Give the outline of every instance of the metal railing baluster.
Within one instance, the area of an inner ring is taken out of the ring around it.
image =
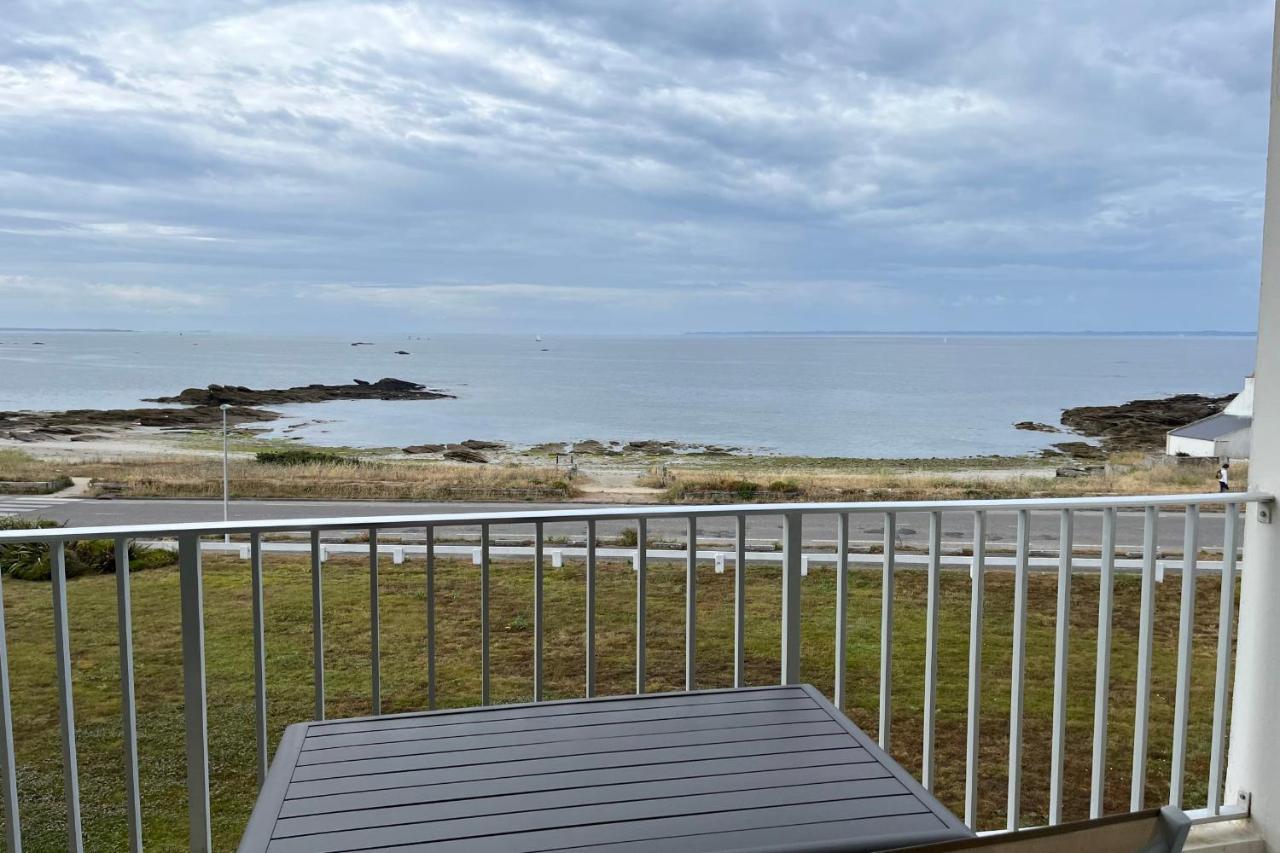
[[[585,694],[588,699],[596,695],[596,670],[595,627],[596,618],[597,528],[596,521],[592,519],[587,521],[587,552],[585,618]]]
[[[848,559],[849,515],[841,512],[837,517],[836,597],[835,620],[835,639],[833,702],[836,708],[844,708],[846,688],[846,675],[848,591]]]
[[[789,511],[783,518],[782,622],[781,631],[781,684],[800,684],[800,644],[801,632],[800,611],[803,514]]]
[[[480,543],[481,631],[481,704],[487,706],[490,702],[490,526],[486,523],[481,525]]]
[[[697,522],[695,517],[690,517],[687,521],[686,592],[685,623],[685,690],[695,690],[696,678],[696,601],[697,579]]]
[[[927,576],[926,627],[921,781],[926,789],[932,791],[935,786],[938,642],[939,600],[940,596],[942,516],[940,512],[930,512],[929,517],[929,558]]]
[[[368,533],[368,540],[370,620],[370,635],[371,695],[372,713],[376,715],[381,714],[380,621],[378,532],[376,528],[369,528]]]
[[[269,550],[301,552],[307,545],[263,541],[266,532],[307,530],[310,542],[316,718],[325,717],[323,562],[330,551],[364,554],[365,545],[322,544],[322,532],[368,529],[372,693],[375,712],[381,712],[379,538],[382,530],[426,526],[427,706],[436,706],[435,556],[464,549],[436,546],[434,527],[464,525],[480,529],[482,702],[491,703],[492,560],[528,555],[528,549],[493,547],[492,525],[534,524],[534,699],[545,700],[545,523],[587,522],[587,693],[597,694],[598,557],[632,553],[599,549],[597,524],[636,521],[636,692],[646,689],[647,521],[685,519],[687,549],[652,552],[654,559],[686,561],[686,688],[696,688],[698,526],[703,518],[734,518],[734,685],[745,683],[747,534],[750,515],[783,515],[783,553],[753,555],[782,565],[781,681],[794,684],[801,680],[801,577],[809,560],[836,564],[834,703],[850,705],[849,626],[854,560],[882,561],[879,739],[887,748],[892,728],[893,633],[896,561],[927,566],[922,780],[931,788],[936,782],[942,569],[961,562],[942,553],[944,513],[964,510],[975,514],[966,746],[966,822],[978,823],[980,781],[991,773],[980,765],[985,568],[1015,566],[1007,825],[1017,829],[1020,815],[1030,574],[1056,562],[1057,590],[1048,821],[1063,821],[1072,580],[1074,571],[1100,567],[1099,599],[1089,799],[1089,814],[1099,816],[1105,803],[1109,730],[1118,725],[1109,708],[1117,575],[1136,568],[1136,561],[1116,557],[1117,541],[1132,519],[1118,510],[1145,510],[1130,806],[1144,806],[1152,695],[1156,575],[1161,566],[1158,544],[1160,506],[1186,508],[1169,800],[1178,805],[1185,799],[1198,563],[1200,506],[1226,502],[1215,668],[1212,742],[1208,757],[1208,806],[1201,816],[1229,811],[1223,805],[1235,609],[1238,529],[1242,505],[1270,499],[1260,492],[1228,495],[1120,496],[1115,498],[790,505],[786,507],[668,507],[429,515],[355,519],[273,520],[226,525],[189,524],[0,532],[0,541],[49,543],[59,718],[70,850],[81,849],[84,828],[80,804],[68,614],[67,542],[114,538],[128,848],[142,848],[129,542],[140,535],[178,538],[186,762],[190,849],[208,850],[211,832],[208,726],[201,549],[222,550],[222,543],[201,543],[202,535],[248,534],[242,553],[251,560],[256,768],[261,784],[268,756],[264,578],[263,556]],[[3,595],[0,589],[0,775],[8,849],[22,847]],[[884,556],[850,554],[851,512],[884,514]],[[1073,557],[1074,514],[1079,510],[1102,511],[1102,556],[1098,561]],[[1032,512],[1059,512],[1061,552],[1055,561],[1030,558]],[[929,514],[928,555],[896,556],[898,513]],[[806,515],[837,516],[836,554],[805,556],[802,545]],[[1017,557],[990,556],[985,545],[992,511],[1017,513]],[[556,565],[565,553],[584,554],[575,548],[551,552]]]
[[[985,512],[974,512],[973,556],[971,567],[971,596],[966,751],[965,822],[971,828],[976,829],[977,825],[981,707],[981,688],[983,615],[985,591],[985,555],[987,520]]]
[[[212,849],[207,722],[207,708],[201,555],[199,535],[185,535],[179,538],[179,556],[184,696],[184,713],[186,729],[187,792],[189,815],[189,850],[203,853]]]
[[[1179,809],[1182,805],[1185,777],[1185,764],[1191,680],[1191,659],[1194,635],[1194,612],[1196,596],[1195,570],[1198,553],[1198,537],[1199,517],[1198,506],[1186,507],[1184,521],[1183,564],[1178,641],[1177,678],[1175,692],[1174,725],[1172,750],[1169,803]]]
[[[1094,723],[1094,733],[1090,806],[1090,817],[1096,819],[1102,815],[1105,790],[1110,678],[1110,660],[1112,645],[1112,616],[1113,612],[1116,514],[1114,509],[1104,509],[1100,565]]]
[[[882,595],[880,679],[879,700],[879,722],[878,741],[881,748],[888,751],[890,747],[892,707],[892,670],[894,583],[894,565],[896,554],[896,514],[889,512],[884,514]]]
[[[544,607],[543,591],[544,557],[543,553],[544,543],[544,523],[540,521],[535,523],[534,578],[534,650],[533,654],[534,684],[533,696],[535,702],[542,701],[543,697],[544,639],[543,613]]]
[[[745,615],[747,520],[745,515],[738,515],[734,518],[736,523],[735,538],[734,616],[734,687],[742,687],[745,683]]]
[[[251,602],[253,626],[254,666],[255,689],[254,694],[256,754],[259,787],[263,784],[269,767],[267,701],[265,658],[265,626],[262,551],[260,534],[255,532],[250,534],[251,564]]]
[[[1226,507],[1223,538],[1223,562],[1220,586],[1219,627],[1216,667],[1211,749],[1209,770],[1207,807],[1214,816],[1221,812],[1226,728],[1229,698],[1229,677],[1233,631],[1232,621],[1234,613],[1237,527],[1239,515],[1239,504],[1229,503]]]
[[[436,708],[436,630],[435,607],[435,575],[436,571],[434,542],[435,528],[429,525],[424,528],[426,570],[425,571],[427,666],[427,706],[430,711]]]
[[[325,719],[325,683],[324,660],[322,559],[320,530],[312,529],[310,539],[312,598],[313,667],[315,719],[321,720]]]
[[[129,539],[119,536],[114,542],[117,606],[118,643],[120,659],[120,678],[124,767],[126,792],[126,809],[130,851],[142,851],[140,791],[138,767],[136,701],[135,697],[129,552]]]
[[[1021,817],[1022,736],[1023,728],[1025,685],[1028,585],[1029,577],[1029,548],[1031,517],[1029,510],[1018,510],[1017,521],[1015,571],[1013,638],[1011,677],[1009,754],[1007,806],[1007,830],[1016,830],[1020,827]]]
[[[18,799],[16,761],[13,737],[13,720],[7,650],[7,637],[2,583],[0,583],[0,771],[3,775],[3,792],[6,850],[12,853],[20,853],[22,846],[21,819]]]
[[[1150,700],[1154,627],[1155,572],[1158,555],[1157,537],[1159,520],[1158,506],[1147,506],[1144,512],[1144,537],[1138,649],[1138,663],[1135,691],[1134,739],[1131,778],[1130,811],[1138,811],[1144,807],[1149,733]]]
[[[65,541],[55,540],[50,546],[54,636],[60,732],[63,764],[64,798],[67,809],[68,850],[82,851],[82,831],[76,738],[70,654],[65,564]]]
[[[1065,741],[1067,704],[1069,635],[1073,547],[1073,515],[1071,510],[1062,510],[1060,516],[1059,551],[1055,645],[1055,657],[1050,776],[1049,824],[1055,825],[1061,822],[1064,787]]]
[[[636,586],[636,653],[635,690],[636,694],[643,694],[646,689],[646,613],[647,539],[647,519],[641,518],[637,520],[637,551],[635,556]]]

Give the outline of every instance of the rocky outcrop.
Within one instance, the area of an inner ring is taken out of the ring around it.
[[[453,448],[445,451],[443,457],[449,460],[467,463],[487,463],[488,459],[482,454],[477,451],[467,448],[459,446],[454,446]]]
[[[149,408],[97,410],[81,409],[56,412],[0,412],[0,434],[8,433],[8,437],[24,441],[64,439],[82,435],[93,428],[141,426],[168,428],[212,428],[222,426],[222,410],[216,406],[194,406],[186,408]],[[235,424],[247,422],[272,420],[280,416],[275,412],[243,406],[232,406],[227,412],[228,423]]]
[[[182,405],[168,408],[148,407],[125,409],[78,409],[50,412],[28,411],[0,411],[0,436],[26,442],[73,438],[91,433],[93,428],[142,426],[169,429],[212,429],[221,427],[223,420],[222,404],[227,404],[226,421],[231,425],[276,420],[280,415],[259,405],[357,399],[376,400],[426,400],[448,398],[452,395],[401,379],[385,378],[374,382],[355,379],[352,385],[328,385],[316,384],[283,389],[253,389],[242,386],[211,385],[206,388],[189,388],[174,396],[157,398],[146,401]]]
[[[441,453],[445,449],[445,445],[441,444],[420,444],[403,447],[402,452],[409,455]]]
[[[500,450],[506,446],[501,442],[472,439],[468,439],[460,443],[461,447],[473,450]]]
[[[1084,441],[1068,441],[1054,444],[1052,451],[1047,451],[1045,455],[1050,456],[1061,454],[1071,456],[1078,460],[1104,460],[1107,456],[1107,452],[1102,448]]]
[[[638,440],[629,442],[624,446],[623,450],[627,452],[635,452],[644,453],[652,455],[669,455],[674,453],[674,448],[678,446],[676,442],[652,440]]]
[[[421,384],[393,378],[384,378],[374,382],[356,379],[352,384],[340,385],[315,384],[279,389],[252,389],[244,386],[210,385],[206,388],[189,388],[174,396],[148,399],[147,402],[174,403],[192,406],[219,406],[225,404],[250,406],[360,399],[389,400],[423,400],[449,398],[453,396],[441,391],[428,389]]]
[[[1235,395],[1226,395],[1218,397],[1193,394],[1183,394],[1165,398],[1134,400],[1117,406],[1086,406],[1064,410],[1061,423],[1078,433],[1100,439],[1104,449],[1110,452],[1129,450],[1158,450],[1164,447],[1166,433],[1172,429],[1220,412]]]
[[[1058,428],[1047,424],[1031,421],[1023,421],[1014,424],[1014,428],[1019,430],[1049,433],[1057,433],[1062,431]]]

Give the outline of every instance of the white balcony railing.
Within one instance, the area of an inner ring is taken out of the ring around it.
[[[921,782],[932,790],[938,783],[938,692],[940,584],[944,569],[965,567],[971,577],[964,777],[964,820],[978,829],[981,720],[986,577],[990,571],[1013,571],[1012,646],[1009,698],[1007,827],[1020,827],[1023,784],[1032,775],[1048,786],[1048,820],[1063,819],[1072,576],[1082,571],[1100,575],[1090,813],[1101,814],[1106,781],[1115,575],[1125,570],[1141,574],[1130,807],[1143,808],[1147,785],[1156,586],[1165,570],[1180,573],[1179,623],[1168,800],[1204,819],[1232,812],[1222,801],[1240,515],[1253,504],[1270,508],[1271,496],[1253,493],[982,501],[643,507],[492,513],[476,513],[0,531],[0,545],[37,541],[50,547],[55,664],[69,848],[83,847],[71,665],[74,640],[68,629],[66,542],[107,538],[116,542],[124,780],[131,847],[142,848],[128,543],[135,541],[166,543],[179,554],[187,789],[190,849],[207,851],[212,845],[201,551],[247,550],[252,592],[256,757],[260,782],[268,764],[268,681],[264,634],[263,551],[274,549],[306,552],[310,560],[314,716],[323,719],[326,710],[323,582],[325,555],[355,549],[368,554],[371,705],[382,712],[379,563],[388,552],[397,563],[422,560],[425,583],[426,708],[437,702],[436,558],[444,553],[473,555],[479,574],[481,702],[490,703],[490,574],[494,559],[533,561],[533,651],[529,681],[535,702],[544,698],[544,560],[585,560],[585,696],[596,695],[597,576],[600,557],[624,557],[633,564],[635,579],[634,690],[646,687],[646,580],[649,561],[674,558],[685,562],[684,688],[697,686],[697,565],[733,566],[733,685],[743,686],[746,669],[746,577],[753,561],[781,567],[780,672],[783,683],[804,681],[801,660],[802,579],[810,566],[839,566],[835,591],[833,703],[843,707],[848,692],[850,571],[873,560],[881,576],[880,634],[877,735],[883,748],[893,749],[895,574],[915,564],[927,572]],[[1023,766],[1029,574],[1056,569],[1051,744],[1048,767]],[[1206,801],[1185,804],[1197,572],[1221,577]],[[22,833],[14,744],[11,688],[0,597],[0,759],[8,850],[20,850]],[[597,525],[622,521],[636,524],[638,543],[647,543],[650,522],[667,524],[683,520],[688,548],[600,548]],[[876,555],[850,554],[850,517],[866,513],[884,517],[883,548]],[[748,520],[762,515],[782,518],[781,553],[747,550]],[[974,530],[968,554],[943,553],[943,513],[971,513]],[[1158,555],[1158,531],[1162,510],[1182,513],[1182,557],[1173,562]],[[1052,558],[1031,555],[1032,517],[1056,514],[1059,552]],[[1204,506],[1222,507],[1221,559],[1200,561]],[[899,553],[897,526],[903,516],[928,518],[928,545],[918,553]],[[733,549],[698,548],[700,519],[733,520]],[[988,555],[990,520],[1008,515],[1017,520],[1012,555]],[[804,544],[805,520],[835,516],[835,553]],[[1101,513],[1101,533],[1096,555],[1077,553],[1075,520]],[[1117,520],[1134,521],[1141,517],[1141,555],[1117,559]],[[581,548],[547,544],[546,525],[581,524],[586,534]],[[493,528],[531,530],[532,546],[495,546]],[[443,545],[437,539],[464,529],[479,530],[478,545]],[[367,544],[323,540],[343,530],[367,534]],[[410,531],[423,533],[420,545],[384,541]],[[267,541],[267,534],[309,535],[309,542]],[[248,537],[246,544],[221,542],[227,535]]]

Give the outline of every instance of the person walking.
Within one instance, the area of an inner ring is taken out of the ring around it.
[[[1225,492],[1229,491],[1229,463],[1224,461],[1221,466],[1218,472],[1218,476],[1219,492]]]

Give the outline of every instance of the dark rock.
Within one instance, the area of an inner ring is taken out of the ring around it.
[[[0,412],[0,429],[18,429],[34,436],[34,430],[46,431],[45,435],[36,438],[52,438],[48,431],[58,430],[58,434],[71,434],[61,431],[66,428],[77,434],[88,428],[108,426],[141,426],[171,428],[221,428],[222,412],[217,405],[199,405],[181,408],[150,408],[98,410],[80,409],[57,412]],[[245,422],[274,420],[279,414],[268,410],[234,404],[227,412],[228,423],[235,424]]]
[[[210,385],[206,388],[189,388],[174,396],[151,399],[147,402],[176,403],[194,406],[218,406],[224,403],[249,406],[356,399],[401,400],[426,400],[452,397],[444,392],[426,389],[424,385],[394,378],[384,378],[372,383],[357,379],[351,385],[333,385],[313,384],[282,389],[252,389],[241,386]]]
[[[473,450],[494,450],[501,449],[505,447],[504,443],[491,441],[468,439],[460,443],[462,447]]]
[[[487,463],[488,459],[483,454],[465,447],[457,446],[452,449],[446,450],[443,455],[445,459],[467,463]]]
[[[1105,473],[1106,469],[1106,465],[1069,465],[1057,468],[1055,472],[1056,476],[1062,478],[1075,478],[1101,475]]]
[[[420,444],[418,445],[413,445],[402,448],[402,452],[409,454],[430,454],[442,452],[446,447],[441,444]]]
[[[354,347],[359,346],[370,346],[374,343],[370,342],[357,341],[350,344],[350,346]]]
[[[622,450],[630,452],[639,452],[654,455],[669,455],[673,453],[672,449],[677,443],[669,441],[647,440],[628,442]]]
[[[1053,448],[1061,453],[1082,460],[1101,460],[1106,458],[1107,454],[1105,450],[1097,446],[1081,441],[1070,441],[1053,444]]]
[[[1135,400],[1116,406],[1091,406],[1071,408],[1064,411],[1062,421],[1064,425],[1083,435],[1100,438],[1104,449],[1108,451],[1162,449],[1165,444],[1165,434],[1172,429],[1220,412],[1235,395],[1215,397],[1192,394],[1184,394],[1160,399]]]
[[[1062,431],[1058,428],[1047,424],[1030,421],[1024,421],[1013,424],[1015,429],[1027,431],[1033,431],[1049,433],[1057,433]]]
[[[572,445],[572,452],[586,454],[595,454],[604,453],[606,450],[605,444],[593,439],[576,442]]]
[[[408,355],[412,354],[407,351],[401,350],[396,350],[393,354],[400,355]]]

